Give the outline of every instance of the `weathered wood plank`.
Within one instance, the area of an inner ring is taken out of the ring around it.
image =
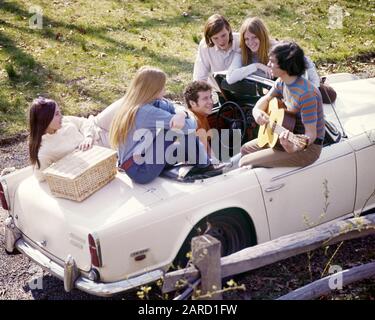
[[[334,284],[342,278],[342,286],[345,286],[351,283],[361,280],[369,278],[375,276],[375,262],[370,263],[354,267],[350,269],[341,271],[334,274],[318,280],[305,286],[295,290],[285,295],[278,298],[277,300],[309,300],[317,298],[323,295],[331,293],[336,287],[330,288],[330,283]]]
[[[201,290],[200,295],[202,300],[221,300],[223,295],[219,292],[222,288],[221,283],[222,282],[220,261],[221,253],[221,242],[208,234],[192,238],[192,264],[197,267],[201,275]]]
[[[369,216],[330,223],[300,232],[282,237],[250,248],[245,249],[221,259],[222,271],[222,276],[225,277],[256,269],[299,254],[307,252],[343,241],[366,236],[375,233],[375,214]]]
[[[307,252],[342,241],[363,237],[375,233],[375,214],[372,214],[362,217],[339,221],[329,222],[310,229],[289,235],[284,236],[255,246],[244,249],[229,256],[221,258],[222,276],[223,278],[262,267],[299,254]],[[199,278],[199,271],[193,266],[188,268],[169,273],[165,275],[164,279],[163,292],[169,292],[177,289],[175,285],[181,278],[185,279],[191,283]]]
[[[189,266],[191,267],[170,272],[164,275],[163,282],[162,293],[166,293],[177,290],[182,289],[188,285],[190,282],[190,284],[195,282],[200,276],[199,270],[193,266]]]

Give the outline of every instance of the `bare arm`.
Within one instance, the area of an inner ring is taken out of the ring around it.
[[[267,94],[259,99],[255,105],[252,112],[255,120],[257,124],[262,125],[266,124],[268,121],[268,116],[266,113],[269,103],[274,97],[273,93],[274,89],[272,88]]]

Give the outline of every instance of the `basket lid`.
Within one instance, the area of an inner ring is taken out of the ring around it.
[[[79,176],[86,171],[99,163],[104,160],[109,158],[116,154],[116,151],[111,149],[95,145],[88,150],[84,151],[76,150],[54,163],[42,172],[47,176],[57,176],[66,178],[70,179],[74,179]]]

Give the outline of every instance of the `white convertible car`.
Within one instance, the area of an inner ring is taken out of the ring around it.
[[[328,80],[337,92],[337,99],[334,105],[337,115],[331,105],[325,105],[325,115],[331,124],[327,126],[327,133],[320,159],[312,165],[302,168],[277,168],[271,169],[234,166],[221,175],[188,183],[161,176],[148,185],[136,185],[123,173],[118,173],[115,179],[81,203],[53,197],[46,182],[40,183],[33,176],[31,167],[25,168],[0,178],[1,186],[0,192],[2,204],[9,214],[5,225],[6,249],[9,253],[16,249],[62,280],[67,291],[75,287],[91,294],[102,296],[109,296],[159,279],[173,262],[182,262],[193,236],[205,231],[222,241],[222,254],[227,255],[246,247],[260,243],[353,213],[359,214],[375,208],[375,196],[371,197],[375,188],[375,78],[359,80],[349,74],[330,76]]]

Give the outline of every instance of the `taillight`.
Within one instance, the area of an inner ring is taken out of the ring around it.
[[[91,261],[92,265],[99,268],[100,267],[102,267],[101,254],[99,239],[94,235],[96,234],[89,234],[88,237],[89,248],[91,257]]]
[[[4,189],[2,184],[0,182],[0,198],[3,209],[8,211],[9,209],[9,208],[5,195]]]

